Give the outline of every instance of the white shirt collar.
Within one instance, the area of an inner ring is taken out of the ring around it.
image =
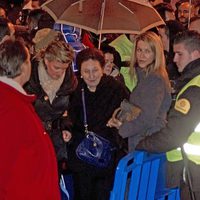
[[[5,77],[6,76],[1,76],[0,79],[0,81],[14,88],[21,93],[25,95],[27,95],[27,94],[20,84],[13,80],[13,79]]]

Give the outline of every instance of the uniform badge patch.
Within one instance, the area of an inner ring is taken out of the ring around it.
[[[190,103],[187,99],[183,98],[181,99],[179,99],[176,103],[174,108],[176,108],[174,109],[184,114],[187,114],[190,109]]]

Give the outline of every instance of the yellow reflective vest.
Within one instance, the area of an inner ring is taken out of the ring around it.
[[[188,140],[183,146],[183,148],[186,154],[188,159],[193,162],[197,164],[200,164],[200,121],[199,123],[195,128],[194,126],[194,131],[190,136],[188,139]],[[175,162],[184,159],[182,158],[181,149],[179,148],[177,148],[166,153],[167,157],[167,160],[171,162]],[[191,86],[196,86],[200,87],[200,75],[199,75],[194,78],[188,83],[184,86],[177,96],[176,101],[178,100],[180,95]]]
[[[121,35],[110,43],[109,45],[115,48],[119,53],[122,61],[130,61],[134,45],[127,37],[125,34],[123,34]],[[135,79],[133,80],[131,79],[129,71],[130,71],[130,68],[126,66],[127,67],[122,66],[120,72],[123,76],[125,81],[125,84],[131,92],[134,88],[135,88],[137,84],[137,80]]]

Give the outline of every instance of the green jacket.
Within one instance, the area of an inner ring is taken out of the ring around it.
[[[132,53],[132,48],[133,50],[134,44],[125,36],[127,35],[123,34],[121,35],[109,44],[111,46],[115,48],[119,53],[121,57],[122,61],[130,61]],[[137,82],[136,80],[132,80],[130,77],[129,71],[129,67],[123,66],[122,65],[120,72],[123,76],[125,81],[125,84],[129,89],[131,92],[135,87]]]

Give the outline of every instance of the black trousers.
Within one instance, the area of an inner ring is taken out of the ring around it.
[[[97,171],[93,170],[95,171],[84,171],[76,173],[73,173],[74,189],[75,196],[74,199],[77,200],[109,200],[110,195],[110,191],[112,190],[113,185],[114,173],[110,171],[108,172],[110,173],[102,173],[102,172],[98,170]]]

